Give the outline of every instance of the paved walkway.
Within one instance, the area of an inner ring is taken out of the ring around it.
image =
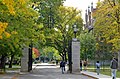
[[[25,73],[23,72],[18,71],[20,70],[16,71],[7,71],[7,73],[5,74],[0,75],[0,79],[95,79],[84,75],[78,74],[70,74],[66,72],[63,74],[61,72],[61,68],[60,70],[59,66],[55,66],[54,64],[50,64],[52,65],[45,63],[47,64],[39,64],[33,65],[33,70],[30,72]]]
[[[70,74],[66,72],[64,73],[66,74],[62,74],[61,72],[61,68],[60,70],[59,66],[57,66],[54,64],[43,63],[41,64],[33,64],[33,70],[30,72],[20,72],[20,70],[16,70],[12,71],[14,70],[10,71],[10,70],[6,72],[8,73],[4,74],[0,74],[0,79],[113,79],[109,76],[105,75],[102,74],[98,75],[94,72],[84,71],[81,72],[81,74]],[[67,66],[66,69],[67,71]],[[116,78],[119,79],[120,79],[120,78]]]

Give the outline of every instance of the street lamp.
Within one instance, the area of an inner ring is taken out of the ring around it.
[[[73,25],[74,35],[75,37],[74,38],[76,39],[76,34],[78,30],[76,24]]]

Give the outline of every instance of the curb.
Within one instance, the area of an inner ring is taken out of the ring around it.
[[[86,74],[82,73],[82,75],[84,75],[90,77],[94,79],[100,79]]]

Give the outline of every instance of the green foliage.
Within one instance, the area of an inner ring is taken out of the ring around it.
[[[120,43],[119,45],[120,39],[119,41],[120,37],[119,35],[120,33],[120,22],[119,24],[120,20],[120,15],[119,10],[120,12],[119,8],[120,6],[118,1],[117,3],[117,0],[115,2],[110,0],[104,0],[103,2],[99,2],[99,6],[97,6],[97,10],[93,13],[93,17],[95,18],[95,22],[94,27],[95,25],[94,30],[94,32],[97,39],[97,43],[100,44],[101,42],[105,43],[102,45],[107,45],[109,47],[109,51],[116,52],[120,49]],[[99,46],[98,48],[100,48]]]
[[[54,28],[58,30],[56,30],[56,35],[54,37],[54,42],[55,46],[54,47],[59,51],[61,56],[64,56],[68,51],[68,43],[71,39],[72,41],[73,34],[74,36],[73,30],[73,26],[76,22],[77,27],[79,30],[77,34],[77,36],[79,36],[79,32],[80,33],[82,29],[82,24],[83,26],[81,17],[80,13],[81,12],[72,7],[68,7],[60,6],[58,10],[59,21],[58,22],[58,26],[57,26]]]
[[[74,34],[73,33],[73,27],[72,27],[76,22],[77,27],[79,30],[77,34],[78,37],[81,32],[82,28],[83,25],[80,11],[72,7],[66,7],[62,6],[64,0],[26,0],[28,1],[21,0],[21,2],[18,1],[20,0],[16,0],[14,3],[14,0],[12,0],[12,9],[14,10],[11,10],[9,11],[10,7],[7,6],[0,1],[0,12],[1,10],[0,17],[0,21],[8,23],[8,28],[5,30],[12,35],[10,37],[9,39],[5,38],[1,40],[0,41],[0,46],[1,46],[0,50],[0,54],[6,54],[10,57],[11,54],[17,55],[17,54],[21,55],[21,51],[24,46],[27,46],[28,48],[29,44],[33,43],[34,46],[40,49],[43,48],[45,48],[45,50],[43,52],[43,54],[48,55],[47,53],[54,52],[53,55],[55,57],[59,59],[61,58],[57,55],[63,56],[67,54],[68,45],[68,41],[71,40]],[[47,47],[46,46],[51,47],[55,47],[53,48],[46,48]],[[14,14],[11,14],[12,12]],[[56,29],[58,30],[55,30]],[[11,11],[11,13],[10,12]]]
[[[51,59],[55,59],[60,60],[61,59],[58,52],[55,48],[51,47],[45,47],[44,49],[43,47],[43,52],[41,52],[43,57],[47,57]]]
[[[83,33],[82,35],[81,33],[79,40],[80,38],[80,55],[81,59],[93,59],[94,58],[94,54],[96,49],[96,44],[95,46],[96,42],[94,36],[90,33]]]
[[[24,2],[20,2],[17,0],[17,1],[11,4],[14,8],[15,13],[14,15],[9,13],[7,9],[6,5],[5,5],[0,2],[1,6],[0,4],[0,8],[1,10],[0,11],[2,11],[0,14],[0,20],[1,22],[5,22],[8,23],[8,28],[6,28],[6,31],[11,34],[10,38],[4,38],[0,40],[0,53],[1,55],[5,54],[5,55],[10,57],[10,55],[14,55],[13,54],[17,56],[21,56],[23,46],[25,45],[28,46],[31,42],[31,38],[35,35],[36,31],[37,30],[33,29],[35,25],[35,21],[37,20],[38,14],[37,12],[32,9],[30,5],[31,3],[28,1],[27,0],[24,4]],[[34,37],[33,40],[34,42]]]
[[[72,7],[66,7],[62,6],[63,0],[53,0],[49,1],[41,0],[42,1],[37,1],[33,4],[34,10],[38,11],[38,12],[40,15],[38,21],[37,19],[37,24],[41,24],[42,22],[43,26],[42,31],[45,31],[43,32],[45,36],[45,44],[41,47],[45,46],[49,46],[53,47],[57,50],[59,51],[59,55],[62,57],[67,53],[68,45],[68,41],[72,39],[73,33],[73,28],[72,26],[76,23],[79,30],[77,34],[79,37],[79,33],[81,32],[83,24],[82,25],[83,20],[82,22],[80,11]],[[70,27],[67,27],[68,26]]]

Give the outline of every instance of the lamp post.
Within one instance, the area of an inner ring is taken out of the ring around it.
[[[76,38],[76,34],[78,30],[76,24],[73,25],[74,35],[75,40]]]
[[[28,67],[28,71],[31,71],[32,69],[32,52],[33,44],[31,39],[31,44],[29,46],[29,56]]]
[[[73,33],[74,31],[74,38],[72,39],[71,48],[71,55],[72,63],[71,61],[72,67],[72,73],[79,73],[80,71],[79,72],[80,68],[80,43],[78,39],[76,38],[78,29],[77,28],[76,24],[73,25],[73,31],[74,29]]]
[[[72,40],[69,40],[68,43],[68,58],[69,66],[69,70],[68,70],[71,74],[72,72]],[[74,38],[73,41],[74,41],[78,40],[76,38],[77,29],[78,31],[76,24],[74,24],[73,27]]]

